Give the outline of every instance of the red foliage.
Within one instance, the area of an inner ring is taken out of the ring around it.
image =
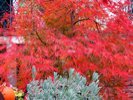
[[[127,6],[127,2],[123,3],[119,2],[111,2],[108,0],[95,0],[91,1],[87,0],[52,0],[47,0],[42,2],[42,0],[30,0],[23,2],[19,2],[20,6],[17,13],[14,17],[14,20],[12,30],[10,31],[13,35],[22,36],[25,38],[25,42],[22,48],[17,46],[13,45],[9,52],[2,54],[2,57],[0,57],[1,63],[1,69],[0,73],[3,79],[8,81],[7,77],[9,74],[11,68],[15,69],[16,67],[19,68],[17,75],[17,85],[21,88],[25,88],[26,84],[31,80],[31,69],[34,64],[37,69],[37,79],[44,78],[52,75],[54,71],[58,71],[61,75],[65,71],[72,67],[74,68],[82,74],[86,76],[89,82],[93,71],[99,72],[101,85],[102,87],[101,92],[105,99],[112,98],[112,99],[125,100],[126,97],[122,91],[124,86],[124,82],[128,75],[133,73],[133,40],[133,28],[132,21],[129,17],[129,15],[121,8]],[[110,2],[106,5],[104,5],[108,2]]]

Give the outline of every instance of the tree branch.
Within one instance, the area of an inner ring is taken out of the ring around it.
[[[82,18],[84,19],[80,19],[74,22],[73,25],[77,24],[79,22],[87,20],[90,20],[90,18]]]
[[[101,33],[99,27],[98,28],[99,23],[95,21],[93,22],[95,23],[98,33]]]
[[[36,30],[36,34],[38,38],[43,45],[46,45],[46,42],[43,41],[39,35],[37,31]]]
[[[77,23],[82,21],[91,20],[90,18],[82,18],[84,19],[80,19],[74,22],[73,25],[77,24]],[[98,26],[100,24],[94,20],[92,21],[95,23],[98,33],[100,33],[100,30]]]

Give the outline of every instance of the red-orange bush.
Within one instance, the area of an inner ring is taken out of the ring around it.
[[[29,0],[24,2],[20,1],[18,10],[17,14],[15,14],[11,32],[13,35],[22,36],[25,38],[25,44],[21,47],[15,45],[11,46],[13,47],[10,51],[6,53],[1,55],[0,59],[2,63],[1,73],[2,77],[7,81],[7,76],[10,71],[10,68],[18,68],[17,75],[17,83],[18,87],[25,88],[26,84],[31,80],[31,69],[34,64],[37,69],[37,78],[45,78],[48,76],[52,75],[54,71],[58,71],[61,75],[65,71],[72,67],[74,68],[82,74],[86,76],[89,82],[93,71],[99,72],[100,76],[101,83],[102,89],[101,93],[102,93],[105,99],[111,98],[118,99],[118,100],[126,98],[122,90],[124,86],[124,82],[128,75],[128,74],[132,74],[133,62],[133,46],[132,42],[133,38],[133,28],[132,21],[127,13],[122,9],[130,3],[126,2],[124,3],[118,2],[113,2],[109,0],[95,0],[91,1],[87,0],[48,0],[44,1],[40,0]]]

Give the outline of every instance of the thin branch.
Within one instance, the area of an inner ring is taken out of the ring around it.
[[[39,35],[37,31],[36,30],[36,34],[38,38],[43,45],[46,45],[46,42],[43,41]]]
[[[90,18],[82,18],[84,19],[80,19],[74,22],[73,25],[74,25],[82,21],[91,20]],[[98,33],[100,33],[100,30],[98,26],[100,24],[94,20],[92,21],[95,23]]]
[[[99,27],[98,28],[99,23],[95,21],[93,22],[95,23],[98,33],[101,33]]]

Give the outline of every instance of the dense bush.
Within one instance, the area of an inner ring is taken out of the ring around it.
[[[122,8],[128,6],[129,4],[128,0],[18,0],[18,10],[15,14],[13,20],[12,27],[5,33],[10,33],[11,35],[24,36],[24,42],[22,45],[8,44],[9,49],[7,53],[0,54],[0,74],[2,81],[9,82],[8,78],[9,74],[13,74],[17,75],[17,80],[16,84],[18,88],[26,89],[26,84],[32,79],[31,70],[33,65],[35,65],[37,70],[37,79],[45,79],[48,77],[53,75],[53,72],[57,71],[59,74],[63,74],[64,71],[66,71],[73,66],[74,69],[85,76],[88,83],[91,78],[94,71],[98,72],[100,75],[100,84],[102,87],[101,92],[105,100],[119,100],[123,99],[126,100],[122,90],[124,86],[124,82],[128,75],[133,73],[133,42],[132,44],[133,36],[133,25],[131,20],[129,14],[125,12]],[[12,72],[12,70],[16,70],[18,72]],[[121,1],[126,1],[122,3]],[[5,47],[1,47],[1,49]]]
[[[72,69],[69,71],[68,78],[57,75],[57,73],[54,73],[54,79],[48,78],[47,80],[41,81],[37,80],[33,80],[30,84],[27,85],[27,89],[28,93],[27,100],[101,100],[101,96],[99,94],[100,87],[98,85],[99,81],[98,79],[99,75],[97,73],[93,73],[92,81],[89,85],[85,85],[88,84],[85,82],[87,82],[86,78],[82,76],[78,73],[74,73],[74,69]]]

